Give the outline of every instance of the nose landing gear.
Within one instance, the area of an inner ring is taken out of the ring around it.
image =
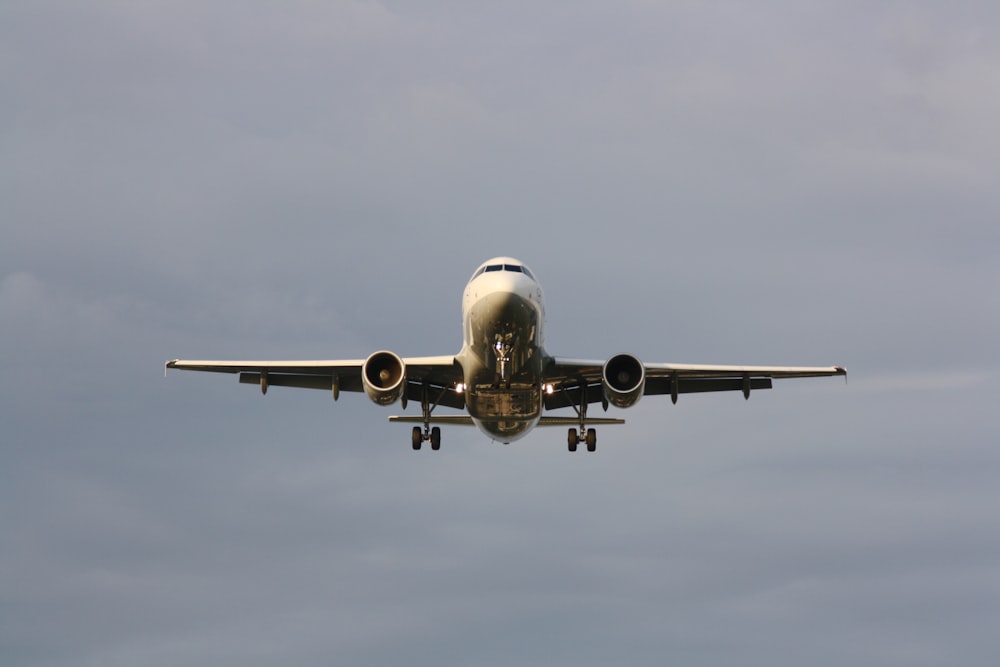
[[[508,367],[512,365],[512,353],[516,343],[514,332],[509,332],[502,333],[496,333],[494,339],[492,350],[496,359],[496,371],[493,388],[498,389],[502,386],[510,390],[512,370]]]

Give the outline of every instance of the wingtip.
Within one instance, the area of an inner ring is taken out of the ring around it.
[[[838,375],[842,375],[847,376],[847,369],[839,365],[834,367]]]

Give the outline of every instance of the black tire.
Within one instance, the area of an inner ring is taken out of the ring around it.
[[[578,443],[579,442],[577,434],[577,430],[574,428],[569,428],[567,437],[568,449],[571,452],[576,452]]]
[[[597,437],[595,429],[591,428],[587,430],[586,439],[587,449],[590,453],[596,451]]]
[[[430,441],[432,450],[436,451],[440,449],[441,441],[441,433],[440,428],[435,426],[431,429],[430,436]]]
[[[413,450],[420,450],[422,445],[423,440],[423,436],[422,429],[418,426],[414,426],[412,430],[412,438],[411,436]]]

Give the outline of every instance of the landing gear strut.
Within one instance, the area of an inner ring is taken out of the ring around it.
[[[596,431],[593,427],[585,430],[585,432],[581,429],[579,436],[576,428],[569,428],[568,435],[568,451],[575,452],[579,443],[586,443],[588,453],[596,451],[596,446],[597,442]]]
[[[579,417],[579,432],[574,428],[569,428],[567,437],[568,451],[572,452],[576,452],[579,443],[585,443],[587,447],[587,452],[596,452],[597,437],[595,428],[586,428],[586,416],[588,403],[587,396],[587,388],[586,384],[581,382],[580,387],[580,403],[579,407],[573,406]]]
[[[495,333],[494,343],[492,347],[493,352],[496,358],[496,371],[493,387],[498,390],[501,386],[510,390],[512,369],[508,367],[512,365],[512,359],[511,354],[516,344],[515,333],[511,331],[505,331]]]
[[[429,441],[433,451],[439,451],[441,444],[441,430],[438,426],[430,427],[431,415],[448,388],[443,388],[434,403],[430,403],[429,385],[425,382],[421,388],[421,405],[424,427],[414,426],[412,430],[411,438],[413,450],[420,450],[424,441]]]

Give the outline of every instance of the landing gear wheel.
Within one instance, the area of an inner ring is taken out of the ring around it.
[[[587,430],[586,439],[586,443],[588,452],[592,452],[596,451],[597,438],[595,429],[591,428]]]
[[[412,446],[413,450],[420,450],[423,440],[423,434],[421,428],[418,426],[414,426],[412,430]]]
[[[436,451],[440,449],[441,441],[441,433],[440,428],[435,426],[431,429],[430,436],[430,441],[432,450]]]
[[[573,452],[577,452],[577,446],[579,441],[576,428],[569,428],[567,440],[568,444],[568,451]]]

